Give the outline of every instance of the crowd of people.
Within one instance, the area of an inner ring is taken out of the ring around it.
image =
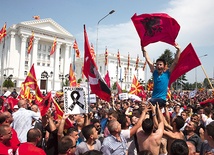
[[[38,105],[34,104],[30,104],[28,100],[24,99],[20,99],[17,106],[12,110],[8,108],[5,112],[1,110],[5,103],[1,98],[0,101],[0,154],[16,154],[22,155],[31,153],[52,155],[73,154],[77,155],[88,154],[118,155],[123,154],[133,155],[150,154],[156,155],[161,154],[181,155],[188,154],[212,154],[214,150],[214,110],[212,102],[202,105],[199,103],[206,99],[213,98],[212,93],[198,91],[194,98],[189,98],[189,92],[172,92],[172,99],[166,102],[166,106],[162,107],[157,104],[152,104],[149,100],[139,101],[130,99],[126,100],[120,100],[117,94],[111,97],[111,102],[104,101],[97,98],[97,103],[91,103],[89,114],[82,114],[72,115],[64,113],[63,117],[55,119],[56,108],[53,103],[43,118],[39,111]],[[72,122],[72,127],[66,127],[66,118]],[[147,91],[147,97],[151,98],[151,93]],[[62,110],[64,109],[63,104],[59,104]],[[58,103],[62,102],[60,98]]]
[[[146,97],[141,101],[131,99],[121,100],[117,94],[112,94],[110,102],[105,101],[98,98],[96,103],[90,103],[89,113],[72,115],[65,113],[60,117],[57,116],[57,109],[56,105],[52,103],[44,116],[41,116],[40,109],[36,103],[27,99],[19,99],[18,104],[12,108],[8,106],[7,100],[0,99],[0,155],[46,155],[139,155],[203,155],[214,154],[214,112],[213,103],[203,101],[214,97],[208,90],[198,91],[194,96],[190,97],[189,92],[178,91],[172,92],[171,100],[166,100],[167,88],[170,75],[179,58],[180,52],[180,48],[176,43],[175,47],[177,50],[174,61],[171,67],[167,70],[165,61],[162,59],[158,59],[155,67],[151,62],[145,49],[146,48],[142,48],[144,55],[153,74],[154,86],[153,92],[146,91]],[[64,111],[63,96],[56,98],[59,107]],[[66,120],[70,122],[69,127]]]

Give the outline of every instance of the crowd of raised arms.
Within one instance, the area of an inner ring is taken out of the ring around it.
[[[148,91],[146,101],[138,101],[129,99],[125,100],[120,100],[117,94],[112,95],[110,103],[97,98],[97,103],[90,103],[89,113],[85,114],[72,115],[64,113],[62,118],[56,117],[56,108],[53,103],[45,116],[41,117],[38,105],[31,101],[24,99],[20,99],[17,105],[12,108],[8,106],[7,100],[0,99],[0,154],[3,155],[28,155],[38,154],[57,155],[70,154],[79,155],[83,154],[100,155],[139,155],[157,155],[162,154],[174,155],[213,154],[214,150],[214,111],[213,104],[209,102],[205,104],[200,104],[202,101],[213,98],[212,93],[206,90],[202,91],[198,91],[193,98],[189,98],[189,92],[172,92],[171,99],[167,101],[164,107],[159,106],[159,104],[150,104],[149,99],[153,95]],[[63,111],[63,95],[55,100]],[[67,126],[65,120],[69,118],[73,126]]]

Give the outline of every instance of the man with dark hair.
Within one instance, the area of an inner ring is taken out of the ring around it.
[[[192,142],[195,146],[196,147],[196,151],[197,153],[200,152],[202,142],[201,139],[195,132],[197,125],[197,124],[191,121],[186,125],[184,135],[185,133],[185,140],[188,141]]]
[[[82,128],[82,133],[86,140],[86,141],[81,142],[77,147],[75,154],[77,155],[82,154],[90,150],[96,150],[100,151],[101,147],[101,142],[97,139],[98,137],[97,131],[95,127],[92,125],[88,125]]]
[[[76,127],[72,127],[67,130],[67,134],[65,135],[67,135],[74,138],[77,143],[79,136],[78,129]]]
[[[147,150],[151,151],[153,155],[157,155],[159,154],[160,144],[161,146],[161,141],[163,134],[164,128],[163,117],[164,117],[160,109],[158,104],[157,103],[157,108],[158,122],[155,121],[157,121],[156,117],[156,113],[153,113],[154,111],[152,112],[153,114],[152,115],[153,119],[152,121],[152,119],[150,118],[145,119],[142,124],[142,129],[140,129],[138,130],[136,136],[137,134],[137,140],[139,147],[139,151],[146,150]],[[153,133],[154,125],[155,122],[156,126],[157,126],[157,130],[154,132]],[[153,123],[153,120],[154,120],[154,123]]]
[[[174,140],[174,141],[171,145],[171,146],[170,150],[172,155],[188,155],[189,154],[189,150],[187,145],[185,141],[180,139],[178,139]]]
[[[27,142],[21,144],[18,148],[16,152],[17,155],[34,155],[38,154],[41,155],[46,155],[45,151],[40,148],[37,147],[37,144],[41,141],[42,135],[40,130],[35,128],[30,129],[27,133]]]
[[[58,155],[75,155],[76,147],[76,141],[74,140],[75,139],[69,136],[65,136],[61,138],[58,143]]]
[[[180,139],[184,140],[184,135],[182,131],[179,130],[183,127],[183,126],[185,122],[183,118],[181,116],[177,116],[172,123],[172,126],[168,125],[170,124],[165,124],[166,128],[170,129],[168,130],[164,130],[164,135],[168,136],[167,137],[168,152],[169,150],[170,152],[170,148],[172,143],[175,139]]]
[[[213,132],[214,128],[214,121],[210,122],[205,128],[205,132],[204,135],[206,142],[203,142],[201,147],[200,154],[200,155],[204,155],[205,152],[212,154],[214,153],[214,130]]]
[[[5,125],[1,125],[0,128],[0,154],[3,155],[13,155],[13,151],[11,147],[7,147],[6,145],[12,137],[12,131],[10,126]]]
[[[145,57],[146,61],[148,64],[152,73],[153,73],[154,86],[153,90],[152,97],[150,100],[154,106],[157,102],[159,103],[161,107],[165,106],[166,103],[167,89],[170,77],[170,73],[172,72],[176,65],[179,59],[180,55],[180,48],[178,44],[176,44],[175,47],[177,50],[174,61],[170,67],[171,68],[167,69],[167,65],[165,60],[163,59],[157,59],[156,63],[156,67],[150,59],[144,47],[142,47],[143,55]]]

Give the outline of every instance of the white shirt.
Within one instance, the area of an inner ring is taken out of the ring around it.
[[[31,130],[32,122],[33,119],[37,120],[41,117],[40,116],[39,114],[34,112],[30,110],[28,110],[24,108],[18,108],[20,109],[12,114],[14,119],[13,123],[12,124],[12,128],[13,126],[14,130],[16,130],[18,136],[18,140],[19,139],[21,143],[26,142],[27,142],[27,133],[30,128]]]

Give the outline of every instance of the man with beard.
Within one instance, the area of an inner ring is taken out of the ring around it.
[[[168,70],[166,62],[165,60],[160,58],[156,60],[156,67],[150,59],[144,47],[142,47],[143,55],[145,57],[146,61],[148,64],[153,75],[154,86],[153,90],[152,97],[150,100],[154,106],[157,102],[158,102],[160,106],[161,107],[165,106],[166,103],[167,89],[170,77],[170,73],[172,72],[176,65],[179,59],[180,55],[180,48],[178,44],[176,44],[175,47],[177,50],[174,61]]]

